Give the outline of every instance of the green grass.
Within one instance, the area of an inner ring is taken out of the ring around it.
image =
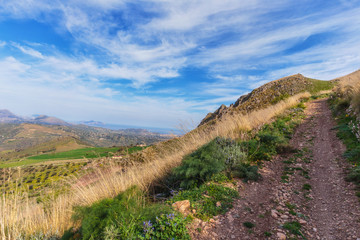
[[[308,87],[308,91],[312,94],[314,94],[324,90],[329,90],[333,88],[334,86],[334,84],[333,83],[329,81],[325,81],[313,79],[307,79],[313,84]]]
[[[303,235],[301,231],[301,224],[299,222],[295,221],[291,222],[288,222],[283,225],[283,228],[287,230],[291,233],[293,234],[302,236],[303,239],[306,239]]]
[[[250,229],[256,226],[254,225],[256,224],[249,222],[244,222],[243,224],[246,228],[250,228]]]
[[[94,148],[85,148],[68,151],[64,152],[45,154],[29,157],[26,159],[18,161],[7,162],[0,164],[0,168],[7,168],[12,167],[25,166],[43,162],[54,160],[60,160],[83,159],[91,159],[95,158],[112,156],[121,149],[119,147],[105,148],[99,147]],[[143,149],[142,147],[129,147],[126,152],[123,150],[122,154],[126,153],[130,154],[134,152],[139,151]]]
[[[72,159],[93,158],[112,156],[113,154],[119,150],[120,149],[116,147],[110,148],[104,148],[99,147],[95,148],[86,148],[73,150],[64,152],[45,154],[35,156],[27,158],[30,160],[57,160]]]
[[[359,162],[360,156],[360,145],[358,140],[356,136],[352,130],[352,125],[358,121],[354,115],[356,113],[350,114],[345,111],[350,107],[349,102],[345,99],[337,98],[335,95],[330,98],[329,103],[331,104],[334,116],[336,116],[337,123],[338,125],[333,129],[337,130],[337,135],[342,141],[346,146],[347,151],[343,154],[347,159],[347,160],[353,164],[353,166],[350,170],[348,175],[346,176],[346,180],[354,182],[360,187],[360,160]]]
[[[191,201],[191,207],[196,210],[195,217],[205,220],[207,220],[212,217],[226,212],[230,209],[235,198],[238,198],[239,195],[237,191],[228,187],[223,186],[217,183],[207,183],[209,184],[204,184],[199,187],[188,190],[181,191],[170,200],[171,203],[178,201],[187,200]],[[221,205],[217,205],[218,202]]]

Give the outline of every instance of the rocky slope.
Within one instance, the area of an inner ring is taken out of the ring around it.
[[[285,77],[268,83],[254,90],[248,94],[242,96],[233,104],[228,107],[222,105],[213,113],[209,113],[201,122],[199,126],[219,120],[224,116],[228,114],[244,114],[258,109],[265,108],[286,98],[297,94],[301,92],[308,91],[311,93],[316,91],[319,87],[323,88],[328,89],[332,88],[332,84],[327,81],[323,81],[307,78],[300,74]]]

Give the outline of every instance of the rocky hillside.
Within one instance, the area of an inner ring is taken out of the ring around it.
[[[248,94],[242,96],[233,104],[228,107],[222,105],[213,113],[209,113],[201,122],[199,126],[203,125],[206,123],[215,122],[220,119],[224,116],[228,114],[245,114],[258,109],[265,108],[268,106],[276,103],[291,96],[295,95],[301,92],[307,91],[311,93],[317,92],[320,89],[329,89],[333,86],[331,82],[318,80],[313,79],[305,77],[300,74],[285,77],[268,83],[254,90]]]

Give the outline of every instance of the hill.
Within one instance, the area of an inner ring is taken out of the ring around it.
[[[320,89],[324,90],[333,88],[333,84],[329,81],[325,81],[317,80],[305,77],[300,74],[285,77],[268,83],[254,90],[248,94],[242,96],[233,104],[228,107],[222,105],[213,113],[209,113],[201,122],[199,126],[222,119],[226,115],[241,114],[245,114],[257,110],[265,108],[289,97],[307,91],[311,93],[317,92]]]
[[[35,145],[27,147],[0,151],[0,162],[4,162],[10,160],[14,160],[24,158],[31,156],[47,153],[54,153],[61,152],[78,149],[87,147],[91,146],[73,137],[69,136],[62,136],[64,137],[59,137],[39,143]]]
[[[3,161],[22,158],[47,152],[55,152],[71,150],[86,147],[102,147],[123,146],[150,145],[171,138],[171,136],[154,133],[141,129],[112,130],[103,128],[80,125],[56,125],[24,123],[20,124],[14,123],[0,123],[0,160]]]

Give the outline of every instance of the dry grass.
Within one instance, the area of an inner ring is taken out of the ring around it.
[[[352,106],[357,113],[358,114],[360,114],[360,70],[340,78],[339,79],[339,84],[337,90],[338,93],[345,99],[350,102]]]
[[[19,235],[24,234],[29,235],[41,232],[45,234],[61,234],[73,224],[70,220],[71,218],[73,206],[80,205],[89,205],[101,199],[115,196],[133,185],[137,185],[145,191],[151,182],[162,177],[174,167],[179,165],[183,157],[218,136],[237,138],[241,137],[241,132],[259,127],[268,122],[277,115],[281,114],[284,110],[297,104],[301,98],[310,97],[310,93],[300,93],[265,109],[258,110],[245,115],[228,115],[219,122],[215,124],[202,126],[192,131],[181,137],[170,140],[159,144],[132,156],[138,161],[133,161],[123,172],[121,166],[112,166],[105,169],[98,169],[91,177],[94,181],[89,182],[82,179],[78,179],[77,183],[73,185],[73,189],[67,194],[52,199],[46,203],[37,203],[33,200],[26,197],[15,194],[7,196],[3,195],[0,204],[0,235],[4,239],[16,239]],[[143,162],[138,162],[139,158]]]

